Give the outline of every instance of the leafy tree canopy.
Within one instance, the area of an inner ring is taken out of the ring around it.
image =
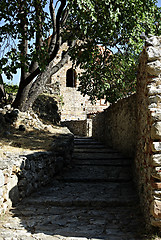
[[[80,89],[83,94],[88,94],[93,101],[96,97],[101,98],[106,97],[108,101],[113,102],[126,95],[135,91],[137,67],[139,54],[143,47],[144,40],[140,36],[144,31],[146,35],[151,34],[161,34],[161,9],[156,6],[156,0],[94,0],[86,1],[80,0],[75,4],[76,1],[72,1],[70,20],[73,24],[69,24],[70,32],[75,32],[75,36],[84,43],[77,45],[72,53],[72,57],[75,61],[76,65],[80,64],[81,68],[85,70],[80,77]],[[104,46],[104,52],[100,51],[100,46]]]
[[[22,64],[25,66],[25,72],[29,71],[28,67],[30,62],[35,60],[39,62],[41,68],[43,68],[47,57],[47,42],[41,42],[40,44],[40,39],[46,39],[49,35],[49,31],[51,26],[51,22],[48,13],[44,9],[47,3],[47,0],[12,0],[14,1],[6,0],[1,0],[0,7],[1,11],[0,18],[0,55],[1,59],[0,66],[0,74],[5,73],[8,79],[12,79],[12,74],[16,73],[18,68],[21,68]],[[26,45],[27,51],[23,53],[24,50],[23,47],[25,41],[28,41]],[[35,39],[35,38],[39,39],[39,44]]]
[[[152,34],[160,34],[161,30],[160,19],[160,9],[155,5],[157,0],[68,0],[70,1],[62,0],[55,1],[49,0],[1,0],[0,5],[0,74],[5,73],[8,78],[12,78],[12,74],[16,72],[18,68],[21,68],[21,79],[18,93],[20,98],[21,92],[33,81],[35,77],[46,71],[51,73],[45,76],[49,77],[52,74],[51,67],[47,68],[56,55],[62,43],[67,40],[70,43],[77,39],[76,44],[70,48],[70,54],[75,64],[80,66],[84,71],[80,78],[80,89],[83,94],[88,94],[93,101],[96,97],[101,98],[105,96],[111,102],[135,90],[136,68],[139,54],[143,45],[143,41],[140,37],[141,33]],[[37,87],[41,85],[39,78],[38,79]],[[45,10],[47,5],[49,5],[49,11]],[[29,99],[26,93],[25,98]],[[30,89],[34,89],[32,84]]]

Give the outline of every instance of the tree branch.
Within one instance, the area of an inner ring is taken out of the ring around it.
[[[77,41],[73,41],[72,45],[68,48],[67,52],[66,52],[61,60],[55,65],[56,64],[52,61],[50,61],[48,65],[44,71],[44,72],[49,71],[51,72],[50,77],[55,73],[66,63],[67,59],[68,55],[69,57],[69,52],[72,48],[73,47],[75,46],[76,42]],[[24,86],[27,86],[37,75],[41,73],[39,67],[37,69],[36,68],[34,72],[33,72],[26,78]]]
[[[52,20],[53,32],[50,42],[49,47],[49,54],[51,54],[54,49],[56,42],[56,20],[55,9],[53,4],[53,0],[50,0],[50,4],[49,7],[51,19]]]
[[[41,18],[42,7],[40,3],[35,0],[34,3],[35,10],[36,14],[36,35],[35,46],[36,54],[38,54],[38,53],[41,49],[42,43],[43,45],[42,36],[42,16]],[[32,61],[30,67],[29,72],[32,73],[36,70],[37,67],[38,69],[38,62],[36,61],[37,62]]]
[[[27,15],[25,7],[26,1],[25,1],[19,0],[21,1],[18,1],[19,6],[19,10],[20,20],[21,18],[20,24],[22,39],[20,44],[21,58],[22,56],[21,61],[21,76],[20,83],[25,80],[26,76],[27,78],[28,73],[27,73],[25,68],[27,68],[28,67],[26,63],[25,59],[27,55],[28,46],[27,35],[27,23],[26,25],[27,19],[26,20],[27,16]]]
[[[60,31],[61,33],[61,22],[62,14],[67,2],[67,0],[61,0],[61,3],[58,10],[56,18],[56,40],[54,48],[50,55],[50,61],[55,58],[56,55],[59,49],[61,42]]]
[[[69,9],[67,5],[63,13],[63,15],[61,21],[61,26],[63,26],[66,22],[68,18],[69,13]]]
[[[58,11],[56,19],[56,43],[54,48],[53,49],[48,62],[49,65],[46,67],[45,71],[48,71],[48,67],[52,73],[51,74],[51,75],[55,73],[55,68],[57,72],[60,68],[60,66],[64,66],[61,64],[65,64],[64,61],[65,56],[69,54],[67,53],[70,51],[67,51],[62,60],[54,66],[53,67],[52,71],[49,66],[51,66],[53,64],[52,61],[55,57],[56,56],[60,46],[60,40],[59,42],[60,34],[60,29],[61,23],[60,25],[61,17],[62,13],[66,5],[66,0],[61,0],[61,4],[58,10]],[[41,73],[39,67],[36,68],[36,63],[33,63],[33,64],[30,75],[27,76],[25,80],[24,86],[26,86],[33,81],[34,78]],[[51,5],[51,9],[54,10],[54,9]],[[51,4],[51,1],[50,2]],[[53,15],[52,16],[53,18]]]

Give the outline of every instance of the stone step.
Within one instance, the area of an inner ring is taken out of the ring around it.
[[[75,136],[74,139],[74,141],[97,141],[91,137],[85,137]]]
[[[100,159],[95,160],[91,159],[85,160],[87,159],[73,159],[75,165],[89,165],[94,166],[92,165],[99,166],[126,166],[124,165],[128,166],[131,165],[131,159],[127,159],[113,158],[115,159],[110,159],[106,160],[108,159],[104,160],[105,159],[98,160]]]
[[[74,153],[114,153],[118,151],[114,151],[114,150],[102,147],[103,148],[98,148],[92,147],[94,148],[89,148],[83,147],[85,148],[80,147],[79,149],[79,147],[75,147],[74,149]]]
[[[74,140],[74,144],[77,145],[99,145],[103,146],[103,144],[93,140],[83,141],[85,140]]]
[[[73,158],[76,159],[84,159],[86,160],[91,159],[95,160],[98,159],[102,160],[100,159],[113,159],[117,158],[117,159],[121,158],[120,159],[124,158],[125,160],[125,157],[120,155],[120,154],[116,152],[112,153],[104,152],[106,153],[101,153],[93,152],[95,153],[89,152],[83,153],[85,152],[80,153],[74,152],[73,154]]]
[[[23,200],[10,211],[9,215],[1,218],[0,225],[0,239],[5,240],[9,240],[13,239],[18,240],[34,240],[38,239],[45,240],[118,240],[135,240],[148,239],[142,232],[144,228],[144,223],[139,206],[138,200],[132,179],[130,166],[131,160],[119,155],[117,158],[117,152],[111,150],[105,151],[105,147],[101,144],[97,143],[90,138],[76,138],[76,148],[75,152],[76,156],[72,162],[73,166],[64,168],[60,176],[56,176],[58,180],[53,180],[50,185],[40,188],[38,192],[34,193],[29,197]]]
[[[92,144],[94,145],[90,144],[83,144],[77,143],[79,144],[75,144],[75,148],[78,149],[78,148],[81,149],[91,149],[89,150],[96,149],[103,149],[106,147],[104,145],[100,144]]]
[[[30,205],[41,206],[39,205],[53,206],[70,207],[77,206],[75,207],[87,206],[100,208],[104,207],[113,206],[125,206],[129,205],[136,204],[137,200],[136,193],[135,195],[136,190],[135,190],[132,182],[126,183],[64,183],[63,186],[61,182],[55,182],[52,186],[47,189],[45,188],[41,189],[41,191],[34,193],[31,197],[24,200],[25,206]]]
[[[100,209],[96,209],[91,207],[80,207],[82,208],[73,207],[67,208],[51,206],[48,207],[39,205],[41,206],[30,206],[22,207],[20,205],[18,210],[17,208],[14,215],[19,216],[22,225],[26,226],[27,233],[21,228],[15,218],[14,226],[11,218],[8,219],[8,222],[5,227],[7,228],[6,234],[2,235],[7,239],[10,240],[12,235],[13,239],[33,240],[37,239],[46,240],[89,240],[87,239],[94,240],[142,240],[148,238],[143,234],[144,224],[141,216],[140,211],[137,210],[136,205],[128,207],[108,207]],[[34,234],[29,235],[30,231]],[[26,236],[28,233],[29,237]]]
[[[109,182],[130,181],[132,178],[131,171],[130,167],[124,166],[105,166],[107,165],[101,166],[87,166],[81,165],[83,166],[76,165],[69,169],[68,169],[61,174],[62,175],[57,176],[57,180],[58,179],[62,181],[74,182],[89,182],[87,181],[94,182]]]

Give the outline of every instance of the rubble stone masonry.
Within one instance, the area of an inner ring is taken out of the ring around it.
[[[39,119],[34,123],[35,118],[31,118],[31,114],[27,113],[22,113],[17,110],[12,110],[14,111],[10,111],[10,120],[13,113],[18,112],[18,116],[17,120],[15,120],[15,126],[21,122],[27,122],[23,126],[27,127],[31,120],[33,128],[39,127],[39,131],[43,131],[43,127],[51,128],[55,132],[49,132],[52,136],[52,141],[49,145],[47,150],[39,149],[32,149],[20,148],[14,151],[13,152],[14,147],[12,148],[1,149],[2,144],[0,147],[0,215],[5,213],[15,204],[24,198],[28,196],[33,192],[39,190],[40,186],[45,186],[46,184],[51,182],[56,174],[61,171],[63,167],[69,165],[72,157],[74,138],[73,134],[65,127],[53,128],[49,125],[44,125]],[[1,121],[1,125],[8,112],[4,115],[0,113]],[[43,139],[37,139],[37,141],[41,141]],[[30,117],[30,120],[27,119],[27,116]],[[10,132],[3,133],[6,134]],[[25,117],[21,116],[25,115]]]
[[[152,226],[161,227],[161,37],[154,37],[156,36],[146,39],[145,46],[140,57],[140,62],[138,71],[137,88],[136,95],[118,101],[102,113],[98,114],[93,120],[93,136],[103,141],[129,156],[135,158],[135,177],[140,195],[140,202],[146,218],[148,226]]]
[[[82,71],[83,70],[78,67],[74,67],[73,62],[69,58],[66,64],[55,74],[51,77],[51,80],[49,86],[48,92],[52,94],[58,94],[61,99],[61,106],[59,106],[60,116],[62,122],[69,121],[75,121],[76,124],[75,128],[71,128],[74,129],[74,133],[78,131],[77,130],[78,125],[76,121],[81,121],[85,120],[86,122],[87,115],[91,113],[103,111],[103,109],[107,108],[108,104],[103,101],[102,105],[101,100],[97,100],[95,104],[92,104],[87,95],[83,96],[80,91],[78,91],[79,84],[79,80],[78,76]],[[74,76],[75,74],[75,80],[73,86],[67,86],[67,72],[72,69]],[[67,43],[64,43],[62,47],[59,51],[56,60],[55,58],[55,62],[56,64],[60,60],[62,55],[64,51],[67,51],[68,47]],[[66,126],[67,124],[69,122],[66,122]],[[74,123],[71,124],[74,126]],[[81,132],[78,133],[81,134]]]
[[[137,129],[138,133],[137,138],[137,144],[135,160],[136,170],[136,175],[139,179],[138,183],[141,200],[141,204],[143,207],[147,221],[148,222],[155,226],[161,227],[161,170],[161,103],[161,37],[152,37],[146,40],[146,45],[140,57],[140,61],[138,77],[137,82]]]

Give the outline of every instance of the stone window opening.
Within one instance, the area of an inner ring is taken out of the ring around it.
[[[64,51],[63,49],[61,57],[63,60],[63,58],[66,53],[65,49]]]
[[[76,87],[76,83],[77,75],[75,69],[71,68],[67,70],[66,77],[66,87],[74,87],[75,88]]]

